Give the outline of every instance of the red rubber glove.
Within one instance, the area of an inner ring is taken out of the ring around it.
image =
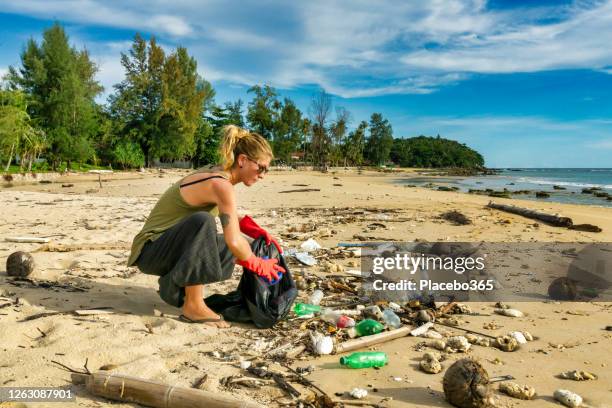
[[[282,254],[283,252],[281,247],[277,241],[265,230],[256,223],[250,216],[246,215],[240,221],[239,225],[241,232],[250,237],[256,239],[262,236],[265,237],[266,245],[270,245],[272,243],[275,245],[279,253]]]
[[[265,259],[258,257],[253,254],[247,259],[243,261],[237,260],[236,263],[246,268],[261,277],[265,277],[269,281],[278,280],[278,272],[284,273],[285,269],[278,264],[278,259],[275,258],[271,259]]]

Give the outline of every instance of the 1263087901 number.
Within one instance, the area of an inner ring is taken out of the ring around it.
[[[11,402],[66,402],[75,401],[76,396],[73,390],[69,387],[0,387],[0,401]]]

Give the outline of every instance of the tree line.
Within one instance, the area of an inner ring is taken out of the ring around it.
[[[29,171],[36,167],[56,170],[64,165],[71,169],[75,163],[118,167],[123,169],[150,166],[156,162],[190,161],[195,167],[216,162],[222,126],[233,124],[255,131],[270,141],[278,162],[291,163],[298,161],[318,166],[335,165],[380,165],[394,163],[403,166],[436,167],[483,167],[484,161],[478,153],[461,144],[440,138],[394,139],[392,125],[379,113],[373,113],[368,121],[361,121],[349,132],[352,119],[350,112],[341,106],[334,106],[331,96],[321,89],[313,96],[307,113],[303,113],[290,98],[281,98],[277,90],[268,85],[256,85],[247,90],[251,100],[247,105],[241,100],[219,104],[215,100],[215,91],[212,85],[198,74],[196,61],[183,46],[166,53],[153,36],[148,40],[136,33],[129,52],[120,54],[125,77],[114,89],[106,104],[97,104],[96,99],[104,90],[96,78],[97,67],[86,50],[79,50],[72,46],[63,27],[57,23],[44,31],[41,43],[31,39],[24,46],[19,67],[10,67],[0,94],[0,161],[7,172],[12,163],[18,163],[22,171]]]

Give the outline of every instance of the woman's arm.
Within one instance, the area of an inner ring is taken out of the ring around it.
[[[225,241],[233,255],[239,260],[246,260],[253,254],[250,246],[247,240],[242,236],[239,225],[239,217],[237,212],[235,195],[234,190],[230,183],[224,180],[213,180],[212,187],[213,195],[218,207],[220,219],[224,234]]]

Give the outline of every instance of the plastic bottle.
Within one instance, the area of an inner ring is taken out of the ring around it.
[[[322,313],[321,319],[322,320],[334,325],[339,328],[354,327],[355,323],[353,319],[349,317],[344,315],[340,312],[331,310],[327,310]]]
[[[402,324],[399,317],[390,309],[385,309],[382,314],[383,314],[383,319],[386,324],[391,328],[396,329],[402,326]]]
[[[358,368],[381,367],[388,363],[388,357],[386,353],[382,352],[357,352],[351,354],[347,356],[340,357],[340,364],[347,367],[352,368]]]
[[[349,336],[353,338],[358,337],[371,335],[379,333],[385,329],[383,325],[377,321],[370,319],[364,319],[357,324],[349,330]]]
[[[316,289],[311,295],[309,299],[309,303],[313,305],[319,305],[324,296],[324,295],[323,291]]]
[[[294,306],[294,310],[293,310],[296,315],[301,316],[309,314],[318,313],[321,311],[321,307],[317,305],[308,304],[302,303],[296,303]]]

